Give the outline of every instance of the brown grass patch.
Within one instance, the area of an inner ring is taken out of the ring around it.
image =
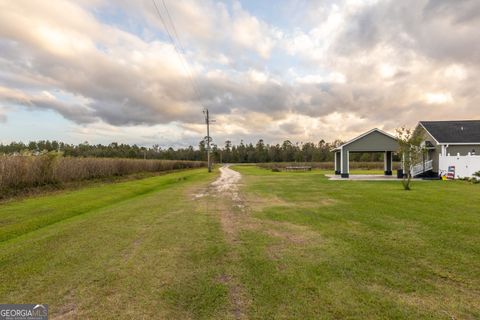
[[[0,156],[0,195],[20,190],[45,186],[55,186],[78,181],[124,176],[145,172],[161,172],[178,170],[183,169],[204,167],[206,163],[193,161],[153,160],[126,159],[108,158],[79,158],[61,157],[57,155],[49,154],[37,156],[24,156],[20,155],[16,156]]]

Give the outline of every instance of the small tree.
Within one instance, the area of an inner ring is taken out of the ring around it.
[[[413,165],[418,163],[423,160],[424,148],[421,147],[421,143],[423,140],[423,134],[419,131],[409,129],[405,127],[400,128],[396,129],[398,143],[399,145],[399,152],[402,158],[404,173],[402,181],[403,186],[405,190],[411,190],[410,186],[412,175],[411,169]]]

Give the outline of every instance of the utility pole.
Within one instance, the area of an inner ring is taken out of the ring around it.
[[[211,172],[211,166],[210,147],[210,139],[211,141],[209,130],[210,121],[209,116],[209,112],[207,108],[204,108],[205,120],[207,128],[207,135],[206,139],[207,145],[207,156],[208,168],[208,172]]]

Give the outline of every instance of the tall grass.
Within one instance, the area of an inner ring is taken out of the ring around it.
[[[59,184],[76,181],[127,175],[136,173],[147,172],[158,172],[182,169],[203,167],[207,165],[203,162],[191,161],[163,160],[149,160],[106,158],[79,158],[61,157],[51,154],[36,156],[25,155],[11,156],[0,156],[0,192],[20,190],[39,186]]]
[[[288,166],[310,166],[315,169],[334,170],[334,162],[315,162],[297,163],[284,162],[280,163],[258,163],[257,166],[268,169],[279,168],[277,169],[282,169]],[[349,166],[350,170],[358,169],[367,170],[384,170],[384,162],[358,162],[350,161]],[[399,167],[400,163],[394,162],[391,167],[395,170]]]

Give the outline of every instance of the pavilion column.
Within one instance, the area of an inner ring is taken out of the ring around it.
[[[393,155],[392,151],[386,151],[384,155],[384,174],[387,175],[392,175],[392,155]]]
[[[341,152],[335,151],[334,155],[335,157],[335,173],[336,175],[340,175],[341,173]]]
[[[347,149],[343,148],[341,148],[341,177],[344,178],[348,178],[349,176],[349,152]]]

